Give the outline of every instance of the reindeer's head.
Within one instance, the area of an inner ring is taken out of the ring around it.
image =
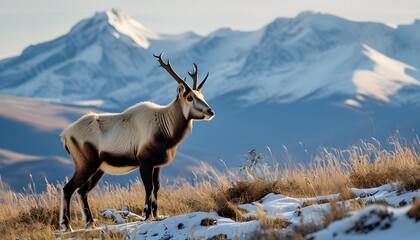
[[[201,93],[204,84],[209,74],[208,72],[206,76],[202,82],[197,86],[197,82],[198,74],[197,72],[198,68],[196,64],[194,64],[194,68],[192,73],[188,72],[193,80],[193,89],[186,83],[186,78],[182,78],[173,70],[169,60],[165,64],[162,58],[163,52],[158,56],[154,55],[158,60],[160,64],[179,84],[177,91],[177,98],[181,105],[184,116],[186,119],[205,120],[210,120],[214,117],[215,113],[205,100],[203,94]]]

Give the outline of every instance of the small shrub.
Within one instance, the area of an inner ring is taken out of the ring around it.
[[[403,189],[405,189],[407,191],[414,191],[420,189],[420,172],[418,172],[416,171],[414,175],[403,179],[402,178],[403,184]]]
[[[210,226],[215,225],[217,224],[217,220],[210,218],[204,218],[203,220],[202,218],[200,225],[203,226]]]
[[[236,221],[243,221],[243,214],[241,210],[236,207],[240,204],[250,203],[261,200],[265,196],[270,193],[277,192],[277,182],[271,182],[260,180],[254,181],[256,182],[239,181],[233,184],[233,186],[225,190],[220,192],[214,196],[214,199],[216,207],[216,212],[221,216],[230,218]]]
[[[239,204],[250,203],[258,201],[268,194],[270,193],[277,192],[278,185],[276,184],[279,182],[272,182],[261,180],[257,180],[253,182],[241,181],[236,182],[232,187],[225,190],[222,194],[226,196],[226,199],[229,199],[229,201]]]
[[[248,164],[249,165],[242,166],[240,169],[240,171],[248,171],[250,170],[259,164],[264,158],[262,155],[257,153],[256,149],[252,149],[248,151],[248,155],[245,155],[245,160]]]
[[[219,201],[218,199],[216,204],[217,208],[216,212],[221,216],[229,218],[236,221],[242,221],[243,217],[242,213],[241,212],[238,208],[236,204],[234,204],[226,199],[220,199]]]

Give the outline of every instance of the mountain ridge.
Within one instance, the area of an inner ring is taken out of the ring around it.
[[[364,22],[355,22],[329,14],[310,12],[302,12],[294,18],[278,18],[258,30],[245,32],[224,28],[219,29],[206,36],[200,36],[192,32],[175,35],[156,34],[119,10],[112,9],[96,13],[93,17],[80,21],[67,34],[49,42],[29,47],[23,51],[21,56],[0,61],[0,93],[41,98],[58,99],[65,102],[73,102],[77,100],[103,100],[106,108],[125,106],[138,101],[150,99],[160,101],[167,101],[174,83],[168,83],[164,73],[156,70],[157,66],[152,54],[167,52],[165,56],[171,59],[175,68],[183,75],[190,69],[192,62],[197,62],[202,70],[211,72],[210,79],[215,84],[207,86],[208,98],[211,99],[230,92],[247,88],[253,89],[246,95],[237,98],[249,102],[271,101],[280,103],[291,102],[313,95],[320,98],[343,93],[354,102],[353,107],[361,107],[364,101],[362,95],[386,103],[392,98],[396,106],[405,101],[403,96],[389,98],[398,91],[390,92],[388,98],[370,91],[356,91],[364,85],[373,85],[372,81],[353,79],[357,72],[363,70],[374,70],[375,64],[366,54],[366,48],[371,49],[393,60],[407,65],[409,72],[404,71],[399,77],[415,79],[412,81],[403,81],[401,88],[418,86],[420,62],[415,56],[420,50],[415,43],[420,34],[408,34],[420,26],[420,21],[392,28],[382,23]],[[215,87],[224,82],[233,83],[220,90]],[[386,79],[381,78],[375,84],[381,85]],[[406,97],[418,104],[417,97]],[[259,78],[260,85],[254,82],[254,78]],[[340,101],[346,103],[347,99]]]

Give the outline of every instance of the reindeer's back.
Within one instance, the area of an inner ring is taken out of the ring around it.
[[[125,111],[121,113],[88,113],[73,123],[62,132],[61,137],[65,147],[68,152],[72,141],[77,141],[79,145],[88,142],[96,147],[98,151],[105,151],[115,153],[124,153],[129,152],[134,153],[135,149],[140,149],[143,145],[150,137],[155,129],[154,114],[160,106],[147,102],[140,103],[129,108]]]
[[[99,135],[100,130],[98,120],[98,114],[91,112],[89,112],[71,124],[61,133],[61,137],[63,141],[67,140],[72,137],[76,139],[82,139],[85,141],[91,140],[95,137]]]

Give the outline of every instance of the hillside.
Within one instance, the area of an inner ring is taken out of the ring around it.
[[[10,190],[0,182],[0,238],[5,239],[23,238],[28,239],[66,239],[70,238],[85,239],[186,239],[359,239],[393,239],[397,236],[404,236],[404,239],[417,239],[420,221],[420,162],[418,150],[420,142],[416,139],[407,142],[394,138],[392,143],[394,147],[391,151],[383,150],[379,142],[365,142],[363,147],[353,146],[343,149],[325,150],[311,159],[309,165],[296,167],[297,163],[284,164],[273,159],[255,158],[262,155],[249,153],[247,163],[240,169],[231,168],[227,173],[219,173],[212,168],[202,167],[192,182],[180,177],[173,183],[165,183],[159,193],[158,203],[161,219],[153,221],[144,221],[141,216],[144,202],[144,190],[140,180],[132,181],[125,185],[107,184],[95,188],[89,198],[94,216],[98,218],[96,229],[85,229],[76,198],[72,200],[72,226],[77,230],[71,233],[60,232],[58,222],[61,184],[46,183],[46,191],[38,192],[34,183],[22,194]],[[126,204],[125,210],[118,210]]]
[[[413,203],[413,199],[420,198],[420,190],[402,194],[397,197],[395,186],[386,185],[378,188],[366,189],[352,189],[360,194],[355,198],[339,203],[334,202],[334,197],[340,195],[326,196],[317,196],[313,198],[293,198],[281,195],[269,194],[257,202],[250,204],[239,205],[239,209],[245,209],[249,211],[246,215],[250,221],[236,221],[228,218],[220,217],[216,212],[196,212],[170,217],[160,221],[127,223],[113,226],[103,226],[98,229],[119,233],[132,239],[306,239],[310,240],[347,239],[395,239],[402,235],[407,240],[414,240],[418,238],[420,202]],[[375,202],[385,203],[390,205],[403,202],[404,206],[398,209],[391,206],[376,205]],[[99,231],[96,229],[73,233],[80,236],[89,235],[89,231]],[[310,201],[321,202],[326,199],[330,202],[305,206]],[[338,217],[331,224],[325,227],[325,222],[334,217]],[[305,236],[300,235],[312,228],[315,232]],[[362,209],[358,206],[354,209],[355,205],[364,203],[368,206]],[[112,209],[104,210],[103,215],[111,211],[116,211]],[[411,212],[415,212],[414,217]],[[61,237],[64,235],[56,234]],[[369,197],[365,197],[368,193]]]

